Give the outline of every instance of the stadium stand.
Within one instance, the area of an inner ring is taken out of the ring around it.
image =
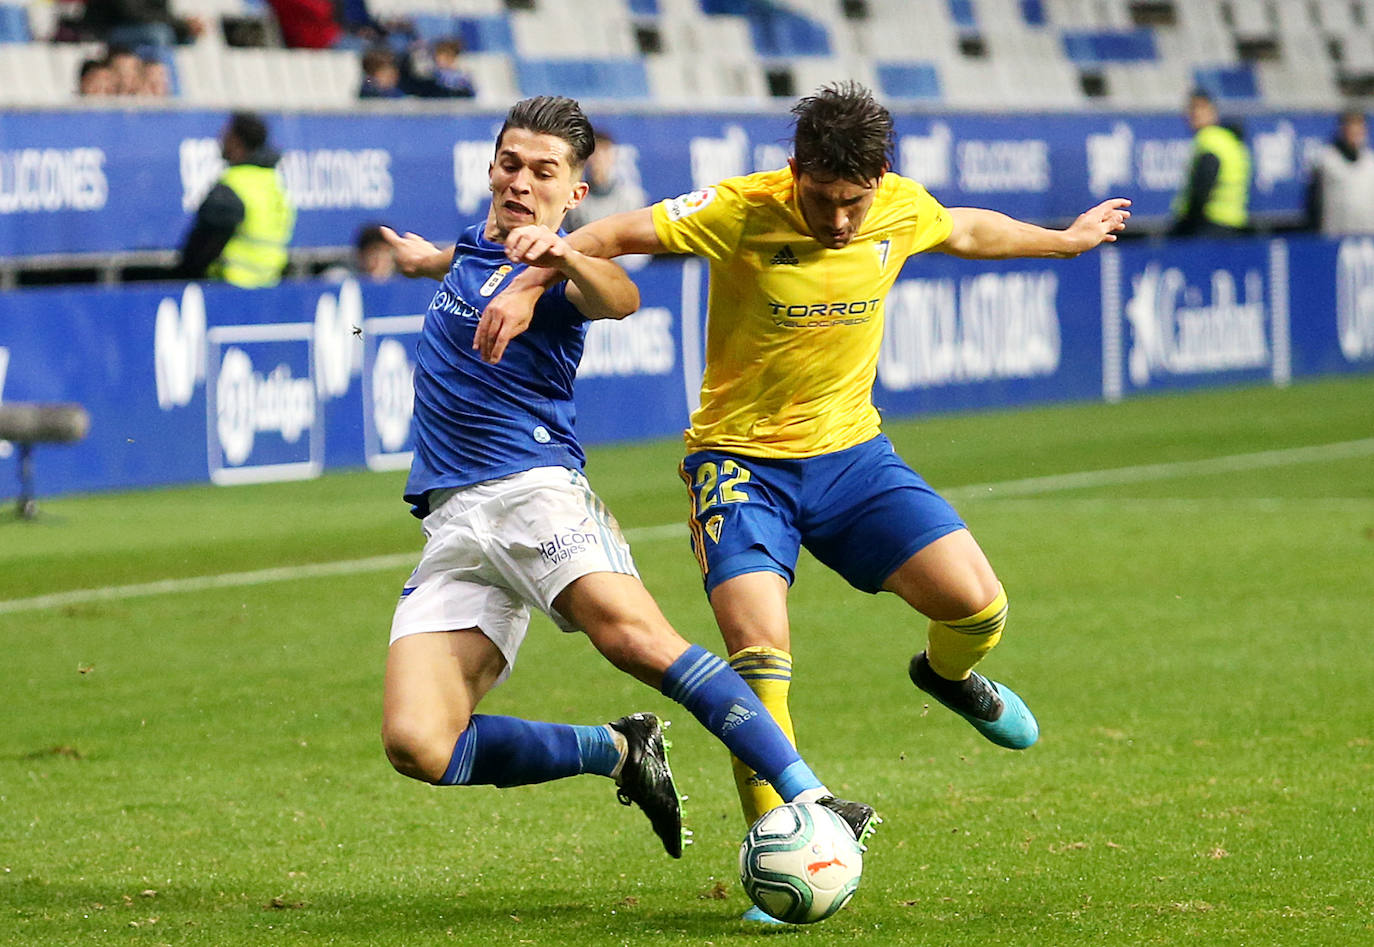
[[[889,99],[955,108],[1072,109],[1086,108],[1175,109],[1185,86],[1200,81],[1224,102],[1331,109],[1374,92],[1374,4],[1363,0],[929,0],[915,16],[906,0],[372,0],[367,9],[378,21],[408,25],[390,38],[399,53],[410,43],[458,37],[478,91],[477,106],[491,106],[565,81],[568,92],[609,100],[732,105],[788,98],[827,79],[852,78],[871,83]],[[198,42],[175,51],[177,101],[195,107],[272,105],[292,109],[350,109],[357,92],[356,48],[284,52],[268,6],[260,0],[175,0],[175,13],[200,17],[213,27]],[[71,0],[0,3],[0,77],[28,77],[0,84],[0,108],[75,104],[73,71],[80,58],[62,38],[83,4]],[[256,37],[269,48],[241,48]]]
[[[1200,85],[1234,115],[1282,109],[1331,113],[1374,100],[1374,0],[921,0],[608,0],[366,0],[365,16],[388,32],[351,34],[334,49],[286,49],[266,0],[171,0],[174,14],[199,18],[209,28],[196,41],[159,52],[170,69],[171,98],[78,97],[77,77],[81,62],[100,55],[101,47],[80,31],[83,0],[0,1],[0,112],[42,109],[141,109],[450,114],[503,109],[520,96],[557,91],[606,106],[647,105],[672,109],[752,108],[783,104],[827,81],[852,78],[869,85],[894,106],[932,112],[1127,112],[1178,115],[1187,89]],[[469,99],[401,98],[358,103],[361,52],[369,42],[385,42],[401,59],[422,46],[453,37],[462,43],[461,67],[477,92]],[[0,265],[0,286],[13,283],[12,271]]]

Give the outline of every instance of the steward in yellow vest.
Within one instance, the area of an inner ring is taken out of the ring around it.
[[[1248,225],[1248,202],[1251,177],[1251,155],[1237,128],[1220,125],[1216,106],[1208,95],[1196,90],[1190,98],[1188,119],[1194,132],[1193,152],[1186,178],[1172,205],[1174,221],[1169,231],[1171,235],[1232,236],[1244,233]]]
[[[279,154],[268,146],[266,126],[258,116],[239,112],[232,117],[221,137],[221,152],[228,166],[202,203],[183,245],[176,275],[187,279],[211,278],[247,288],[275,286],[279,281],[288,261],[287,249],[294,229],[295,213],[275,171]]]

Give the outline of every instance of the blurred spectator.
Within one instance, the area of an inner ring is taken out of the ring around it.
[[[645,193],[641,187],[627,176],[625,168],[621,167],[619,153],[612,135],[604,129],[596,129],[595,134],[595,149],[585,165],[583,174],[588,186],[588,192],[580,204],[569,211],[564,217],[564,227],[569,231],[612,214],[644,207],[647,202]]]
[[[169,0],[88,0],[82,24],[93,36],[105,42],[133,47],[146,45],[165,46],[190,42],[205,32],[205,22],[196,16],[178,16],[171,12]]]
[[[107,60],[91,58],[82,62],[79,72],[78,87],[78,93],[82,96],[98,96],[111,95],[115,93],[115,80],[113,72]]]
[[[1172,206],[1174,221],[1169,231],[1170,235],[1188,235],[1217,237],[1238,235],[1245,232],[1248,222],[1248,202],[1251,179],[1251,159],[1240,126],[1220,124],[1216,105],[1206,91],[1196,90],[1190,94],[1187,117],[1194,134],[1192,155],[1186,179]]]
[[[147,97],[164,98],[171,96],[171,86],[170,71],[167,63],[155,57],[149,57],[141,60],[141,81],[137,94]]]
[[[373,47],[364,53],[362,59],[363,79],[358,98],[396,98],[406,95],[400,86],[401,73],[393,53],[385,47]]]
[[[475,88],[470,78],[459,62],[462,48],[460,41],[456,39],[443,39],[434,43],[432,49],[413,51],[407,59],[407,74],[403,85],[410,94],[425,97],[454,98],[470,98],[476,96]]]
[[[260,117],[251,113],[235,113],[221,135],[221,153],[228,167],[203,201],[184,242],[176,276],[193,280],[205,276],[243,287],[263,287],[277,285],[288,261],[287,249],[294,229],[295,214],[275,169],[280,155],[269,145],[266,125]]]
[[[330,267],[321,274],[322,278],[338,282],[353,277],[366,281],[381,282],[389,279],[397,273],[393,251],[382,234],[382,224],[371,223],[359,228],[355,236],[352,266],[342,264]]]
[[[325,49],[334,47],[345,33],[337,20],[334,0],[267,0],[276,17],[284,43],[288,48]]]
[[[1317,156],[1309,183],[1307,198],[1307,210],[1310,226],[1324,234],[1334,236],[1374,233],[1374,154],[1369,147],[1366,117],[1360,110],[1350,109],[1340,115],[1336,132],[1331,142]]]
[[[113,93],[117,95],[135,95],[140,93],[143,87],[143,59],[129,46],[113,43],[108,49],[106,60],[112,73]]]

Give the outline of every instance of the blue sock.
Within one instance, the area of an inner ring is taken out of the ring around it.
[[[494,785],[500,787],[534,784],[583,773],[610,774],[620,757],[613,739],[604,726],[577,726],[530,721],[505,716],[473,715],[467,728],[457,740],[449,766],[440,781],[440,785]]]
[[[699,646],[693,645],[665,671],[661,692],[684,706],[737,757],[769,781],[783,800],[789,801],[805,790],[821,788],[822,784],[800,756],[754,693],[723,659]]]

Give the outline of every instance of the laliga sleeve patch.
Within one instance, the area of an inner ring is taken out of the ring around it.
[[[677,221],[693,214],[710,204],[715,196],[717,190],[713,187],[695,190],[664,202],[667,215],[670,221]]]

